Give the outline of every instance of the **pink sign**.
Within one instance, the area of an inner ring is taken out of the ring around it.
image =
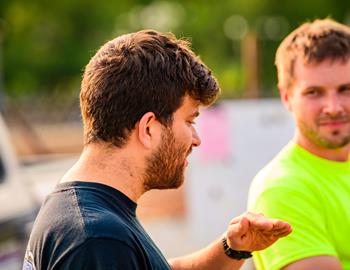
[[[201,113],[199,125],[198,129],[201,140],[202,143],[198,149],[200,159],[204,161],[219,161],[226,160],[230,158],[230,141],[229,122],[226,114],[224,108],[219,106],[206,109]]]

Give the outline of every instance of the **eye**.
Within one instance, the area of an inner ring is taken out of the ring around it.
[[[350,84],[346,85],[344,85],[339,88],[339,92],[344,93],[350,93]]]
[[[321,95],[322,91],[320,89],[316,88],[309,88],[307,89],[302,93],[306,96],[313,97],[315,97]]]

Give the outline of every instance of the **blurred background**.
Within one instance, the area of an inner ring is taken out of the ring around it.
[[[34,217],[43,198],[76,159],[82,148],[82,128],[79,110],[78,95],[83,69],[98,48],[108,40],[122,34],[146,28],[172,32],[178,37],[187,37],[191,42],[194,50],[211,69],[220,82],[222,93],[216,105],[202,114],[197,126],[202,139],[202,146],[194,152],[187,174],[187,183],[177,191],[153,191],[143,197],[140,203],[139,218],[167,256],[178,256],[194,250],[220,236],[231,218],[245,210],[249,183],[255,174],[293,135],[293,122],[278,100],[274,54],[279,43],[289,32],[307,20],[329,17],[346,24],[350,24],[350,0],[269,0],[201,1],[197,0],[167,1],[135,0],[121,1],[63,0],[0,0],[0,225],[0,269],[20,269],[24,246]],[[245,269],[253,269],[252,263],[246,263]]]

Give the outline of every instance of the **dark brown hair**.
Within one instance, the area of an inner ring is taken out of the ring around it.
[[[170,33],[163,34],[153,30],[145,30],[138,32],[124,35],[108,42],[100,48],[87,65],[83,77],[80,96],[80,101],[84,127],[84,143],[87,144],[99,141],[109,142],[118,147],[122,147],[128,139],[129,134],[143,115],[148,112],[154,112],[157,118],[162,124],[167,125],[172,124],[172,115],[182,104],[184,96],[188,94],[192,98],[204,105],[209,105],[214,101],[219,91],[218,83],[209,70],[191,50],[187,41],[176,39],[174,35]]]
[[[318,19],[312,22],[308,22],[303,24],[287,36],[282,42],[277,50],[275,63],[277,68],[278,74],[279,87],[286,88],[290,87],[293,84],[294,66],[297,59],[305,64],[320,63],[326,60],[334,61],[338,60],[346,62],[350,56],[350,28],[334,21],[334,20],[328,18],[321,20]]]

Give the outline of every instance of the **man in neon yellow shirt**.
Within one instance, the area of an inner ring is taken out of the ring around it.
[[[323,270],[331,270],[350,269],[350,163],[349,159],[350,145],[350,28],[329,19],[325,19],[303,24],[284,39],[277,51],[276,62],[278,73],[278,85],[282,101],[288,110],[293,114],[296,125],[296,131],[293,139],[254,179],[250,189],[248,206],[250,210],[260,212],[270,217],[283,219],[293,225],[293,232],[289,237],[279,240],[276,244],[265,250],[254,254],[254,261],[257,269],[273,270],[277,269],[296,270],[312,269]]]

